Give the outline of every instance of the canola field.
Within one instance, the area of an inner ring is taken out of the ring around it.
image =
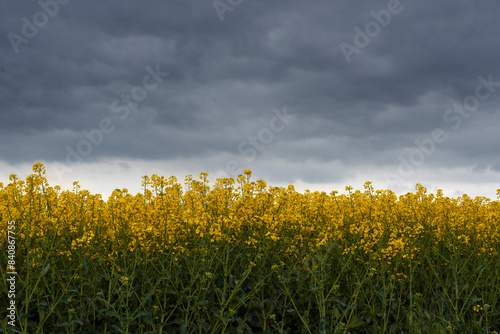
[[[292,187],[270,187],[262,180],[252,181],[249,169],[235,179],[219,179],[211,185],[205,172],[197,178],[188,175],[182,185],[175,177],[143,176],[141,193],[131,194],[125,189],[115,190],[107,200],[80,188],[76,181],[72,191],[47,184],[43,164],[33,165],[33,173],[23,180],[14,175],[0,185],[0,229],[6,237],[11,221],[15,222],[15,260],[8,255],[8,237],[1,238],[2,293],[0,297],[0,332],[15,333],[361,333],[500,333],[500,202],[482,197],[445,198],[441,191],[431,195],[422,185],[416,185],[414,192],[399,196],[390,190],[375,190],[368,181],[361,191],[346,187],[346,194],[318,192],[298,192]],[[9,304],[7,272],[17,271],[15,286],[15,327],[8,325]]]

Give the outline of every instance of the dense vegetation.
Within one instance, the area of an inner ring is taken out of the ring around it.
[[[249,169],[236,179],[220,179],[210,188],[205,172],[197,180],[188,175],[184,187],[173,177],[143,177],[143,192],[132,196],[126,189],[114,191],[107,201],[80,188],[76,181],[72,192],[48,185],[43,164],[33,165],[33,173],[24,181],[11,174],[9,184],[0,184],[0,229],[6,235],[8,221],[16,221],[16,328],[8,327],[6,315],[10,300],[4,292],[0,298],[1,332],[40,333],[461,333],[493,333],[500,330],[500,203],[481,197],[447,198],[439,191],[434,195],[418,184],[415,192],[398,197],[391,190],[375,190],[368,181],[363,191],[346,188],[347,194],[316,192],[297,193],[292,185],[287,188],[268,187],[263,179],[251,183]],[[1,268],[4,275],[8,271],[7,238],[2,238]],[[0,283],[3,292],[8,289],[5,279]]]

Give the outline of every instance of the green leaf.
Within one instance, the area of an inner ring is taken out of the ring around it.
[[[140,317],[149,315],[151,313],[148,311],[142,311],[144,312],[140,312],[135,315],[132,319],[133,320],[134,320]]]
[[[47,266],[43,268],[42,273],[41,271],[40,276],[44,276],[48,271],[50,267],[50,263],[48,264],[47,265]]]
[[[209,301],[207,300],[200,300],[202,301],[197,301],[195,304],[195,306],[203,306],[209,304]]]
[[[106,314],[106,316],[119,318],[119,316],[116,312],[112,311],[107,311]]]
[[[359,326],[363,324],[363,320],[360,318],[356,316],[354,316],[351,320],[348,325],[348,328],[354,328]]]

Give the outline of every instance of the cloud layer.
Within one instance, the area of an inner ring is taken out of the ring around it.
[[[93,176],[114,160],[137,167],[136,172],[155,172],[144,166],[173,166],[182,175],[197,160],[198,173],[206,169],[219,176],[251,167],[256,175],[276,183],[297,183],[327,185],[372,180],[394,188],[407,189],[419,181],[431,187],[446,174],[460,179],[443,181],[457,192],[472,183],[483,191],[488,183],[488,196],[493,197],[495,181],[500,187],[499,110],[500,95],[498,2],[442,1],[438,3],[410,1],[343,2],[321,1],[232,1],[167,2],[42,0],[37,3],[5,1],[0,4],[0,102],[0,156],[5,174],[40,160],[59,168],[50,172],[62,183],[91,176],[81,166],[94,166]],[[421,147],[416,143],[431,140],[434,129],[442,129],[447,140]],[[276,118],[276,110],[283,111],[295,116],[288,123]],[[462,112],[454,106],[475,102],[479,102]],[[72,150],[82,159],[67,158]],[[235,160],[237,168],[227,168]],[[61,173],[61,165],[70,168]]]

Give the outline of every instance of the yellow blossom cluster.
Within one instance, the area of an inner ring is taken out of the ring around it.
[[[100,196],[81,189],[76,181],[73,190],[61,191],[60,186],[50,187],[46,179],[44,165],[38,163],[33,166],[33,173],[23,180],[12,174],[7,185],[0,182],[0,226],[14,219],[18,224],[20,237],[26,240],[38,240],[43,237],[57,243],[57,252],[70,258],[76,252],[83,252],[91,258],[102,256],[92,251],[96,245],[106,248],[108,257],[115,258],[128,251],[145,250],[159,253],[189,254],[220,243],[239,244],[245,247],[280,249],[283,256],[297,256],[304,251],[329,246],[341,247],[344,254],[360,252],[391,262],[394,258],[413,259],[422,251],[422,240],[432,240],[437,247],[473,247],[478,255],[497,256],[500,237],[500,202],[481,197],[471,198],[466,195],[456,198],[443,197],[442,190],[430,195],[422,185],[417,185],[414,193],[398,196],[390,190],[374,190],[370,182],[366,182],[364,192],[346,187],[346,194],[306,191],[300,194],[292,187],[268,187],[264,180],[250,181],[251,171],[247,170],[236,179],[228,178],[217,179],[214,185],[210,187],[206,173],[201,173],[198,180],[188,174],[183,187],[175,177],[166,178],[158,175],[144,176],[142,182],[143,191],[135,195],[129,193],[127,189],[116,189],[106,201]]]

